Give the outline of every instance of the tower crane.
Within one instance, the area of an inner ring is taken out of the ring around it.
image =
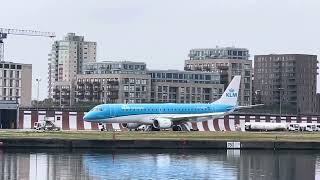
[[[39,36],[53,38],[55,37],[55,33],[49,32],[43,32],[31,30],[27,30],[13,29],[0,28],[0,61],[4,61],[4,39],[6,39],[8,34],[16,35],[31,36]]]

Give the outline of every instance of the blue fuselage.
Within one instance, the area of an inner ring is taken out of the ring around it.
[[[119,117],[131,116],[138,115],[153,115],[160,114],[158,115],[171,114],[169,115],[176,114],[201,114],[208,113],[223,112],[227,112],[233,109],[233,106],[229,105],[217,104],[184,104],[166,103],[161,104],[102,104],[95,107],[83,117],[85,121],[98,122],[105,121],[103,122],[108,122],[108,119]]]

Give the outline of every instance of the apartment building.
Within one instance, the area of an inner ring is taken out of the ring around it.
[[[82,70],[83,74],[78,74],[75,86],[75,98],[76,102],[85,102],[108,103],[144,103],[150,101],[150,76],[146,72],[146,64],[143,62],[121,61],[104,61],[100,62],[95,62],[85,63]]]
[[[0,100],[6,100],[17,101],[20,105],[21,106],[29,106],[31,105],[32,83],[32,65],[30,64],[23,64],[19,63],[9,62],[2,61],[1,63],[0,61]]]
[[[75,93],[76,97],[76,102],[85,102],[108,103],[145,103],[150,101],[150,76],[146,74],[78,74],[77,77]]]
[[[91,62],[83,64],[82,69],[83,74],[146,74],[146,63],[142,62],[122,61],[103,61],[101,62]]]
[[[185,61],[185,71],[196,71],[215,72],[220,74],[220,82],[224,85],[225,89],[229,83],[235,75],[240,75],[242,76],[239,95],[239,105],[248,105],[252,104],[252,74],[253,70],[252,66],[252,62],[249,58],[249,51],[244,48],[239,48],[228,47],[224,48],[198,49],[191,49],[189,55],[189,59]]]
[[[189,55],[190,60],[197,60],[216,59],[239,59],[248,60],[249,58],[249,53],[248,49],[244,48],[226,47],[218,47],[218,46],[215,48],[205,48],[191,49]]]
[[[218,99],[222,94],[224,90],[224,85],[220,83],[220,77],[219,73],[213,72],[190,71],[168,70],[152,70],[147,73],[151,75],[151,97],[150,99],[152,103],[161,103],[165,102],[178,103],[210,103]]]
[[[72,81],[57,81],[56,83],[55,81],[53,88],[52,97],[55,103],[59,105],[61,107],[68,106],[72,106],[74,103],[75,96],[74,91],[75,86],[74,83],[76,82]]]
[[[268,105],[279,105],[280,101],[284,105],[295,108],[297,114],[314,114],[317,110],[316,102],[317,70],[317,55],[299,54],[271,54],[269,55],[256,55],[254,58],[254,90],[259,92],[261,95],[261,103]]]
[[[96,42],[85,41],[83,36],[78,36],[73,33],[68,33],[63,40],[56,41],[53,43],[51,53],[49,54],[48,73],[48,94],[49,98],[53,98],[53,91],[56,82],[63,82],[70,83],[76,79],[76,75],[82,73],[82,67],[84,63],[92,62],[96,62]]]

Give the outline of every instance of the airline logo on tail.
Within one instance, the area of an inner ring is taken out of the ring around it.
[[[241,76],[237,75],[238,76],[235,76],[229,84],[224,93],[223,93],[221,98],[214,102],[212,103],[219,104],[223,104],[232,106],[236,106],[237,105],[237,101],[239,93],[240,82],[241,80]]]
[[[237,91],[236,93],[235,90],[232,88],[227,91],[230,91],[226,93],[226,97],[233,98],[233,97],[237,97],[238,95]]]

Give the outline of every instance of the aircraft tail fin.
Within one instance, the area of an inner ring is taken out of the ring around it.
[[[212,103],[217,104],[223,104],[235,106],[238,104],[238,98],[240,85],[241,77],[239,74],[238,76],[234,76],[234,77],[226,89],[221,97],[221,98],[214,102]]]

